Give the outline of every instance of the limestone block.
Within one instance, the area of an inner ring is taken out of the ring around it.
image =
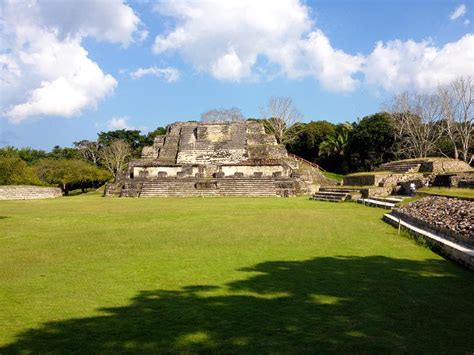
[[[44,187],[25,185],[2,185],[0,188],[0,200],[18,200],[35,199],[39,199],[54,198],[62,196],[61,188],[51,187]]]
[[[158,150],[153,146],[147,146],[143,147],[141,155],[142,158],[157,158],[158,156]]]

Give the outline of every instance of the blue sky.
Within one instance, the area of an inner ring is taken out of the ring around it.
[[[326,119],[333,122],[352,121],[379,110],[382,103],[401,90],[429,92],[461,75],[474,75],[473,1],[322,1],[236,2],[167,2],[103,0],[74,2],[28,1],[2,2],[2,37],[0,42],[1,86],[0,145],[27,146],[49,150],[55,145],[68,146],[80,139],[95,139],[97,132],[117,128],[134,128],[146,131],[180,120],[198,120],[201,113],[213,108],[239,106],[246,117],[258,117],[269,96],[291,96],[306,121]]]

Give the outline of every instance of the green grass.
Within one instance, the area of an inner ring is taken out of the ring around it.
[[[472,353],[474,349],[474,278],[472,273],[405,238],[397,235],[396,229],[380,221],[385,211],[352,203],[336,204],[312,201],[303,198],[281,199],[220,198],[210,199],[112,199],[92,194],[51,200],[0,201],[0,353],[183,352],[269,353],[348,352]]]
[[[427,187],[417,190],[423,194],[436,195],[438,195],[452,197],[456,197],[474,199],[474,189],[464,188],[455,188],[435,187]]]
[[[342,181],[344,176],[345,175],[329,172],[325,171],[321,171],[322,174],[326,177],[330,179],[336,180],[338,181]]]

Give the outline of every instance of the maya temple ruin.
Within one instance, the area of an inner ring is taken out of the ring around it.
[[[315,165],[298,157],[288,154],[284,146],[278,144],[274,136],[266,133],[262,123],[253,121],[238,121],[236,122],[180,122],[169,125],[165,135],[156,137],[153,145],[143,148],[141,158],[130,161],[127,173],[117,182],[108,186],[107,195],[130,197],[171,196],[292,196],[298,193],[310,193],[314,184],[335,185],[335,181],[325,178]]]

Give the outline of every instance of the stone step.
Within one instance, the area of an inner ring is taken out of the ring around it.
[[[346,200],[350,199],[350,194],[345,193],[341,193],[321,192],[315,192],[311,198],[313,200],[325,201],[338,202],[346,201]]]
[[[147,180],[143,182],[140,195],[142,197],[191,196],[244,196],[267,197],[277,197],[277,190],[274,178],[243,178],[203,179],[185,178],[181,179],[171,178],[161,178],[159,179]],[[194,186],[195,183],[207,183],[205,182],[217,183],[217,188],[201,189],[196,189]]]
[[[311,196],[311,200],[321,201],[328,202],[342,202],[345,200],[338,198],[333,198],[317,196],[313,196],[312,198]]]
[[[393,208],[396,204],[395,203],[385,202],[377,200],[370,198],[362,198],[357,200],[358,203],[363,204],[366,206],[377,207],[383,208],[385,209],[389,209]]]
[[[332,196],[338,196],[345,197],[349,194],[347,192],[331,191],[318,191],[316,194],[323,196],[325,195]]]
[[[351,193],[358,192],[358,190],[349,189],[339,188],[333,188],[321,187],[319,190],[319,192],[327,192],[344,193]]]
[[[379,171],[388,171],[404,173],[409,172],[417,172],[421,166],[422,165],[418,162],[405,162],[401,163],[389,163],[383,164],[374,170]]]
[[[381,202],[385,202],[397,204],[404,200],[403,199],[403,198],[392,196],[383,197],[371,196],[370,198],[374,200],[381,201]]]

